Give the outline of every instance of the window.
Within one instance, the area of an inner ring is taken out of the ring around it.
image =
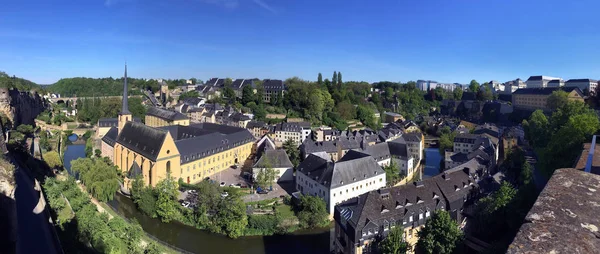
[[[409,222],[413,222],[413,217],[411,215],[409,218]]]
[[[166,166],[166,170],[167,174],[169,174],[170,176],[171,172],[171,162],[169,161],[167,161]]]
[[[430,212],[428,211],[426,211],[425,216],[428,217],[430,216]]]
[[[419,215],[419,220],[423,219],[423,215],[421,212]]]

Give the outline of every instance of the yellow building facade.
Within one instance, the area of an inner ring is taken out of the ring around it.
[[[159,127],[175,125],[181,125],[186,126],[190,124],[190,120],[189,117],[181,113],[155,107],[150,107],[147,111],[145,118],[145,124],[151,127]]]
[[[512,103],[514,107],[531,110],[535,110],[540,109],[546,111],[551,111],[547,104],[547,100],[554,91],[562,90],[568,93],[568,99],[574,101],[584,101],[583,93],[576,87],[548,87],[544,88],[527,88],[519,89],[512,94]]]

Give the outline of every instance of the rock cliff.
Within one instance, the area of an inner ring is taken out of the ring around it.
[[[26,124],[33,125],[36,117],[48,107],[48,104],[36,91],[24,92],[13,89],[0,88],[0,112],[6,115],[10,119],[14,126],[17,126],[21,124]]]
[[[16,214],[16,204],[14,195],[16,187],[14,172],[15,169],[13,165],[8,162],[5,158],[0,158],[0,249],[4,253],[14,253],[17,239],[17,229],[16,225],[17,221]],[[4,143],[4,139],[0,137],[0,151],[1,149],[0,157],[3,157],[6,152],[6,147]],[[4,135],[1,127],[0,129],[0,135]]]

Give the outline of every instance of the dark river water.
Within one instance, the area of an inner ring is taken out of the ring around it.
[[[425,154],[426,160],[423,174],[423,178],[428,178],[439,174],[440,172],[440,163],[442,159],[442,157],[440,153],[438,148],[425,148],[424,152]]]
[[[213,234],[209,232],[184,225],[177,222],[164,223],[159,220],[147,216],[139,212],[132,200],[117,192],[113,201],[108,202],[110,206],[119,213],[125,217],[131,219],[136,219],[147,233],[163,242],[188,252],[197,253],[242,253],[246,254],[273,253],[296,254],[329,253],[330,245],[330,233],[332,229],[328,228],[324,228],[308,230],[302,230],[286,235],[243,237],[234,240],[218,234]],[[85,145],[68,145],[65,151],[64,162],[66,168],[70,173],[71,161],[76,159],[85,157]]]

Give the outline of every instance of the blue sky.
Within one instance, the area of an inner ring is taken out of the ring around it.
[[[563,1],[464,0],[459,1],[437,0],[423,1],[293,0],[108,0],[21,0],[2,2],[0,9],[0,70],[44,84],[52,83],[63,77],[118,77],[122,75],[123,63],[127,60],[130,76],[148,78],[197,78],[203,80],[213,77],[247,78],[251,77],[283,79],[294,76],[314,80],[320,71],[327,79],[335,69],[342,72],[344,80],[363,80],[372,82],[381,80],[400,81],[431,79],[443,82],[469,83],[470,79],[507,81],[518,77],[525,79],[531,75],[547,75],[568,78],[600,78],[600,17],[597,13],[600,1]]]

